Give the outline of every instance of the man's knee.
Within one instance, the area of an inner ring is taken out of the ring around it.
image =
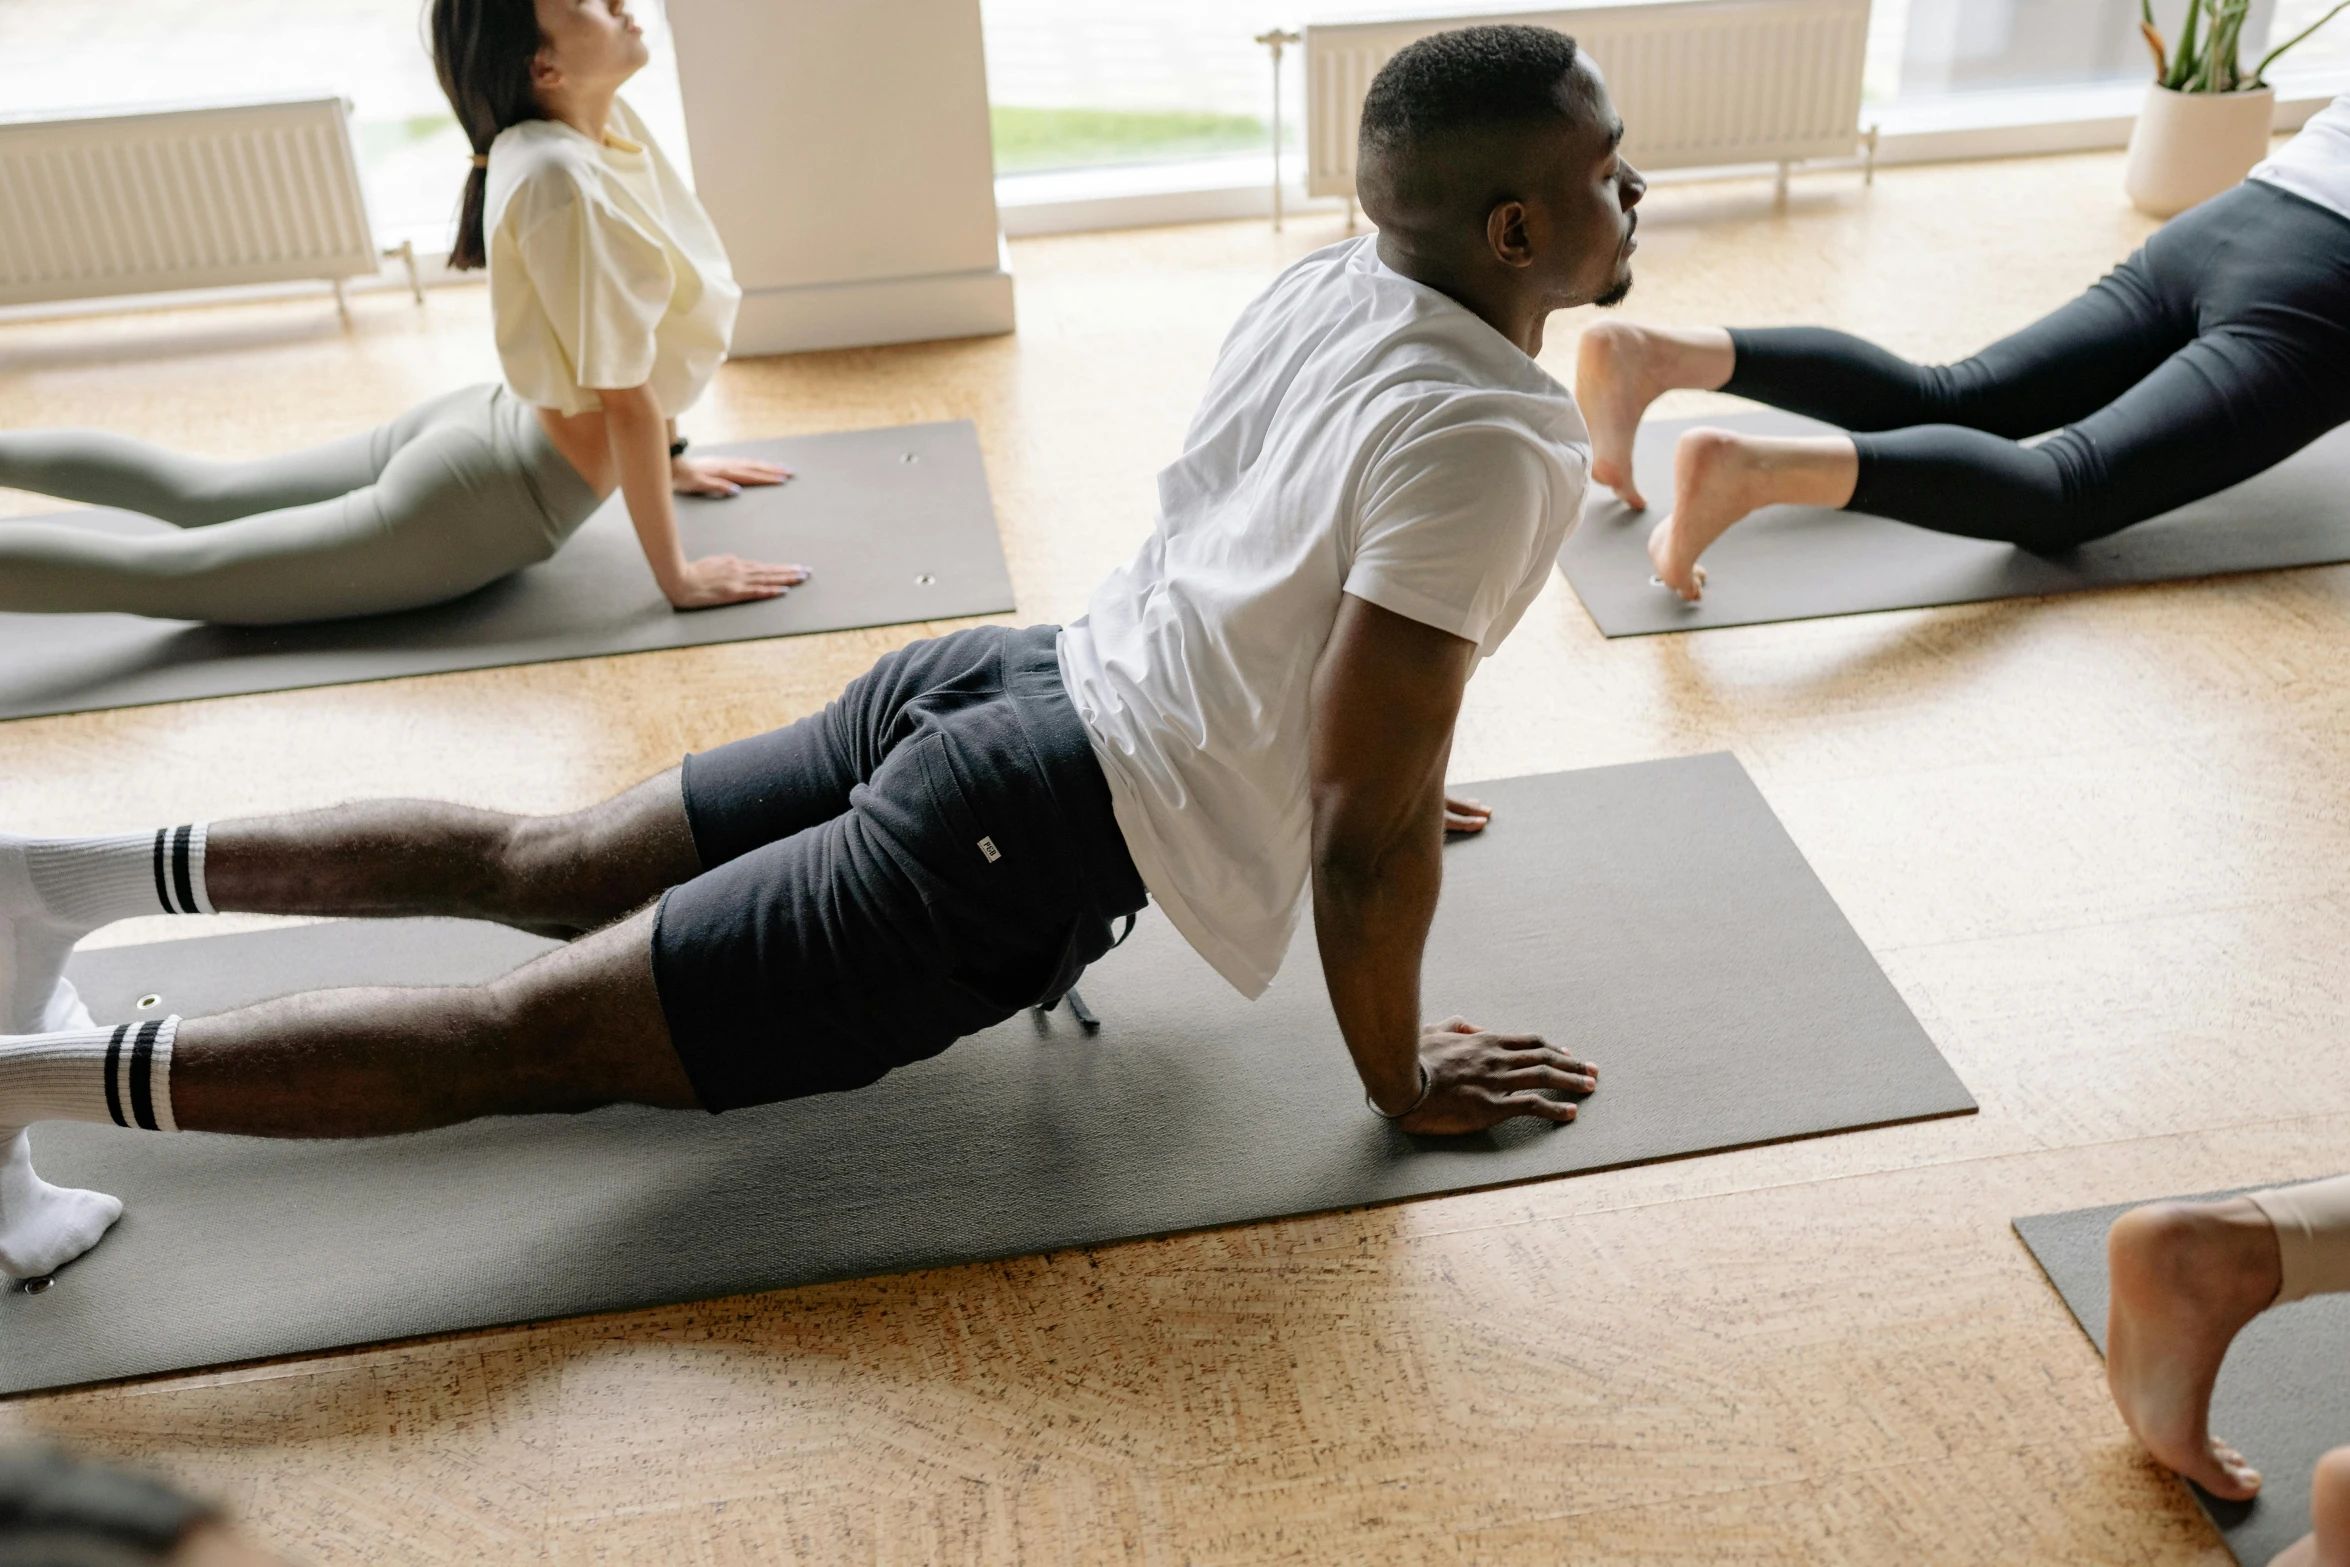
[[[655,914],[650,909],[558,949],[473,992],[482,1029],[505,1066],[516,1113],[574,1113],[623,1102],[692,1109],[699,1103],[672,1044],[653,975],[651,944]]]

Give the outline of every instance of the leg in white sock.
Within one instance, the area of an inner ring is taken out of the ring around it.
[[[32,838],[0,834],[0,1035],[89,1027],[91,1019],[61,972],[76,942],[92,930],[118,919],[154,914],[213,912],[204,884],[205,826],[194,824],[147,833],[89,838]]]
[[[170,1091],[170,1063],[178,1023],[177,1019],[0,1039],[0,1157],[0,1274],[16,1279],[45,1276],[96,1244],[123,1210],[119,1199],[102,1193],[53,1187],[33,1172],[24,1121],[70,1119],[165,1131],[177,1130]]]
[[[18,1280],[47,1276],[94,1246],[123,1211],[120,1199],[96,1191],[63,1189],[43,1181],[32,1169],[27,1132],[22,1128],[0,1128],[6,1154],[0,1156],[0,1273]]]

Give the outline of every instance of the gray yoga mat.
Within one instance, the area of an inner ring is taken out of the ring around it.
[[[813,578],[779,599],[678,614],[653,582],[617,495],[551,558],[451,603],[393,615],[265,628],[232,628],[109,614],[40,615],[0,613],[0,719],[305,687],[1007,612],[1015,606],[973,425],[966,421],[793,437],[708,448],[778,461],[798,474],[790,483],[721,500],[678,498],[681,533],[688,556],[724,553],[807,564]],[[100,508],[45,519],[129,534],[167,528],[153,519]]]
[[[2060,557],[2039,557],[2008,545],[1946,535],[1879,518],[1809,507],[1768,507],[1732,527],[1702,558],[1709,576],[1700,604],[1690,605],[1653,581],[1645,540],[1672,505],[1672,449],[1681,431],[1700,423],[1763,435],[1833,434],[1832,427],[1777,410],[1699,420],[1649,421],[1636,437],[1635,469],[1650,510],[1637,513],[1597,486],[1558,559],[1562,570],[1604,636],[1612,638],[2061,593],[2097,588],[2350,561],[2350,426],[2337,430],[2260,476]]]
[[[2261,1493],[2249,1503],[2220,1500],[2189,1482],[2191,1490],[2242,1567],[2266,1567],[2274,1555],[2310,1531],[2310,1477],[2320,1455],[2350,1440],[2350,1296],[2321,1297],[2265,1312],[2245,1329],[2230,1348],[2215,1389],[2210,1428],[2243,1452],[2264,1477]],[[2101,1356],[2104,1350],[2109,1291],[2104,1239],[2113,1220],[2138,1202],[2015,1219],[2014,1227]],[[2238,1192],[2198,1193],[2178,1200],[2206,1201]]]
[[[52,1387],[532,1319],[632,1308],[1044,1251],[1533,1179],[1971,1111],[1974,1102],[1850,928],[1735,759],[1713,755],[1472,786],[1498,810],[1489,832],[1447,848],[1445,892],[1427,955],[1426,1012],[1545,1032],[1600,1064],[1603,1085],[1570,1127],[1521,1120],[1471,1138],[1413,1138],[1369,1114],[1328,1007],[1309,930],[1301,932],[1277,985],[1254,1005],[1233,994],[1154,911],[1082,981],[1101,1032],[1026,1014],[864,1090],[714,1117],[619,1108],[577,1118],[512,1119],[366,1143],[279,1143],[46,1122],[33,1131],[36,1162],[50,1180],[116,1192],[128,1206],[114,1233],[42,1292],[0,1294],[0,1392]],[[338,923],[88,952],[69,971],[101,1019],[208,1011],[309,986],[482,981],[545,948],[539,939],[466,922]]]

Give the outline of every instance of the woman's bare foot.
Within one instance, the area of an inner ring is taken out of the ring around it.
[[[1612,320],[1595,323],[1583,333],[1578,350],[1576,397],[1592,436],[1592,479],[1612,489],[1632,509],[1645,509],[1647,503],[1637,489],[1633,467],[1633,441],[1644,410],[1664,391],[1687,388],[1717,390],[1734,370],[1735,353],[1726,329],[1671,330]]]
[[[1789,438],[1748,437],[1708,426],[1685,431],[1675,448],[1675,509],[1652,530],[1647,548],[1658,578],[1691,604],[1700,601],[1705,577],[1697,558],[1731,526],[1762,506],[1783,503],[1841,506],[1850,500],[1857,477],[1857,453],[1849,437]]]
[[[2350,1446],[2331,1450],[2320,1459],[2312,1478],[2313,1531],[2273,1559],[2269,1567],[2350,1567]]]
[[[2221,1498],[2243,1500],[2258,1492],[2261,1478],[2240,1455],[2208,1432],[2211,1392],[2225,1353],[2238,1332],[2273,1301],[2282,1279],[2275,1231],[2261,1209],[2243,1198],[2208,1204],[2160,1203],[2132,1210],[2116,1220],[2108,1235],[2110,1295],[2107,1353],[2108,1386],[2127,1424],[2156,1459]]]

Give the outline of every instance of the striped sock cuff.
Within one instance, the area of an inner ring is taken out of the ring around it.
[[[106,1109],[117,1126],[175,1133],[178,1128],[172,1113],[169,1079],[170,1057],[179,1017],[175,1015],[165,1019],[116,1026],[109,1035],[104,1064]]]
[[[195,823],[156,830],[151,851],[151,868],[155,890],[164,912],[177,914],[214,913],[205,888],[204,861],[207,823]]]
[[[205,866],[207,827],[202,822],[144,833],[22,840],[25,863],[34,891],[51,917],[86,930],[117,920],[163,913],[214,913],[206,886]]]
[[[172,1049],[179,1017],[137,1023],[0,1038],[0,1124],[17,1125],[46,1120],[72,1120],[160,1131],[176,1131],[169,1081]]]

